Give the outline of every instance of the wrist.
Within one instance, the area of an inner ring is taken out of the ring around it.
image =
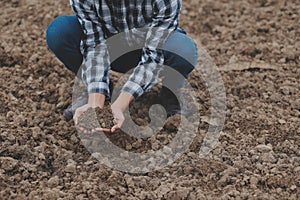
[[[117,99],[116,99],[112,105],[111,104],[112,109],[117,108],[122,110],[123,113],[127,108],[129,105],[133,100],[134,99],[132,95],[126,92],[121,92]]]
[[[100,93],[92,93],[90,94],[89,95],[88,100],[88,104],[92,106],[93,107],[98,107],[103,108],[105,100],[105,95]]]

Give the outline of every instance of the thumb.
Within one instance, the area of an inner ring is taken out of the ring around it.
[[[80,109],[77,109],[75,112],[74,117],[73,118],[76,125],[78,124],[78,120],[79,116],[84,112]]]
[[[115,125],[111,128],[111,132],[114,132],[120,129],[120,126],[119,125]]]

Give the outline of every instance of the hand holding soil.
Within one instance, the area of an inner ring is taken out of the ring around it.
[[[94,108],[91,107],[89,108],[79,116],[77,122],[76,126],[83,132],[87,134],[91,134],[97,132],[115,132],[118,128],[116,124],[110,106],[105,106],[102,108],[98,107]]]

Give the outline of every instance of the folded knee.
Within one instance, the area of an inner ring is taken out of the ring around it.
[[[58,47],[61,40],[57,39],[60,38],[61,34],[63,30],[61,30],[62,24],[64,20],[64,16],[60,16],[56,18],[51,22],[46,31],[46,41],[49,48],[53,51],[55,51]]]
[[[194,42],[192,38],[185,34],[177,32],[170,36],[170,37],[167,41],[165,46],[165,50],[172,53],[177,55],[178,56],[179,56],[187,61],[194,67],[196,66],[198,57],[198,52],[196,43]]]
[[[74,36],[76,36],[76,34],[79,34],[78,40],[80,40],[80,34],[81,28],[80,30],[80,25],[76,17],[77,16],[59,16],[53,20],[48,27],[46,31],[46,41],[49,48],[53,51],[57,51],[64,45],[68,44],[69,42],[73,42]],[[76,33],[76,31],[78,32],[80,33]]]

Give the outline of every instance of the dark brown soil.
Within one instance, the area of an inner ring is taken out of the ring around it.
[[[99,163],[84,146],[72,121],[66,122],[62,114],[65,108],[71,103],[74,75],[67,70],[62,65],[47,48],[45,40],[45,31],[49,23],[57,16],[65,14],[72,14],[68,1],[58,0],[2,0],[0,16],[0,199],[193,199],[300,199],[300,25],[300,0],[224,0],[220,1],[202,0],[184,0],[180,25],[197,41],[198,45],[206,49],[217,65],[225,85],[227,105],[227,118],[217,145],[205,158],[199,158],[198,152],[207,131],[210,113],[210,96],[206,85],[199,73],[193,72],[188,80],[195,90],[201,113],[200,125],[190,149],[175,162],[161,170],[148,173],[135,175],[117,171]],[[122,133],[108,136],[114,142],[128,151],[138,152],[150,149],[159,149],[173,139],[177,129],[171,126],[150,137],[153,145],[141,139],[132,138]],[[133,121],[141,125],[145,125],[150,122],[148,111],[158,94],[158,90],[154,89],[136,102],[130,108]],[[120,74],[112,73],[112,81],[116,82]],[[149,129],[142,131],[148,134]]]
[[[110,129],[115,125],[114,122],[114,118],[111,110],[109,105],[107,106],[106,106],[102,109],[98,107],[93,109],[94,108],[90,108],[81,115],[79,116],[78,121],[78,126],[83,128],[89,131],[94,129],[97,128],[103,128]]]

